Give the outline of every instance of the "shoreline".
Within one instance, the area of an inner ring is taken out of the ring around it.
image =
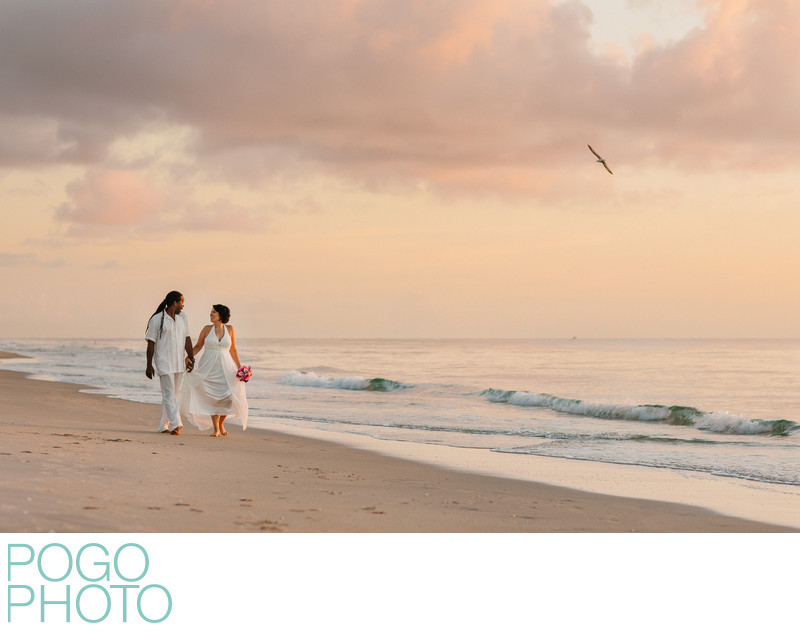
[[[691,471],[524,454],[511,454],[481,449],[414,443],[374,438],[359,434],[346,435],[322,430],[298,428],[276,423],[262,424],[272,431],[331,442],[356,449],[370,451],[380,455],[407,460],[470,474],[510,479],[619,498],[671,503],[712,511],[721,515],[800,530],[800,488],[786,484],[774,484]]]
[[[619,477],[619,465],[607,465],[605,481],[583,466],[603,463],[579,463],[446,447],[384,441],[361,436],[336,436],[320,430],[297,430],[275,424],[267,429],[253,427],[244,432],[234,424],[228,437],[215,440],[189,426],[179,438],[156,433],[159,406],[83,392],[88,386],[30,379],[22,372],[0,371],[0,399],[3,416],[0,456],[0,530],[7,532],[626,532],[779,532],[797,529],[800,521],[777,525],[756,519],[741,519],[687,504],[662,501],[670,492],[648,500],[593,492],[540,479],[548,470],[551,480],[569,480],[566,470],[577,464],[591,483],[602,486]],[[528,480],[509,464],[529,461],[538,462],[538,471],[528,471]],[[626,485],[640,485],[640,476],[628,470]]]

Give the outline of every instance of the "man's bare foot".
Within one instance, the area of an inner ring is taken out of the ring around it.
[[[170,432],[172,436],[173,435],[180,435],[182,427],[178,427],[176,428]]]
[[[159,430],[159,433],[170,433],[170,430],[168,428],[164,428]]]

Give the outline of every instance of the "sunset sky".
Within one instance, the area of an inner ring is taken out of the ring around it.
[[[800,337],[800,179],[800,4],[795,0],[75,0],[3,0],[0,4],[0,275],[9,322],[2,337],[142,337],[147,319],[168,290],[182,290],[194,335],[205,324],[211,303],[228,304],[240,337]],[[606,158],[614,176],[595,163],[587,142]]]

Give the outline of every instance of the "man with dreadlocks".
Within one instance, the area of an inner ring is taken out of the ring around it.
[[[179,413],[179,406],[177,396],[185,370],[191,371],[194,365],[193,347],[190,336],[186,315],[182,313],[184,305],[184,297],[180,292],[170,291],[149,320],[146,332],[147,348],[147,360],[146,377],[151,380],[156,373],[159,377],[162,395],[162,411],[158,429],[162,433],[168,432],[174,435],[180,435],[182,424]],[[187,356],[184,361],[184,350]]]

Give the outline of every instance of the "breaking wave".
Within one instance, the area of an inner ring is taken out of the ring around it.
[[[571,415],[605,419],[666,423],[672,425],[694,426],[699,429],[716,433],[745,435],[757,434],[786,435],[798,431],[800,425],[788,420],[771,420],[753,419],[725,412],[706,412],[690,406],[638,405],[595,402],[562,398],[547,394],[508,390],[498,390],[489,388],[479,394],[491,402],[502,403],[525,407],[539,407]]]
[[[382,378],[366,378],[359,376],[348,376],[336,377],[320,375],[313,372],[295,371],[289,371],[284,374],[278,383],[285,385],[307,387],[329,388],[334,389],[388,392],[406,389],[412,387],[402,383]]]

